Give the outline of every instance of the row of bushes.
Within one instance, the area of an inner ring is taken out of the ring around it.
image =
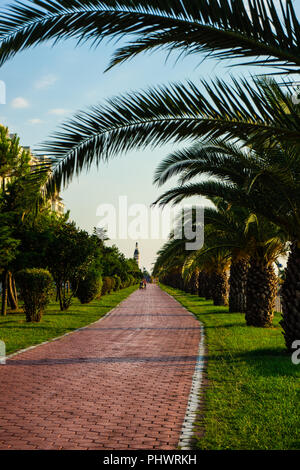
[[[101,277],[102,276],[97,273],[92,272],[87,274],[84,279],[80,280],[76,294],[82,304],[88,303],[94,299],[106,294],[128,287],[137,283],[136,279],[131,275],[123,282],[118,275]]]
[[[54,282],[51,274],[46,269],[25,269],[17,273],[16,280],[19,287],[21,296],[24,302],[24,310],[27,322],[40,322],[45,306],[49,303],[51,295],[54,291]],[[76,295],[82,304],[86,304],[95,299],[99,299],[101,296],[136,284],[137,280],[132,275],[128,275],[127,279],[122,281],[118,275],[102,277],[97,271],[89,271],[84,278],[79,280],[76,287]]]

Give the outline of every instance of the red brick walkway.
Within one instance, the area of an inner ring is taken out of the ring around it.
[[[146,291],[136,291],[108,316],[87,328],[58,340],[19,354],[8,360],[6,365],[0,365],[0,449],[176,449],[184,417],[197,355],[200,336],[199,322],[173,299],[154,285],[148,285]]]

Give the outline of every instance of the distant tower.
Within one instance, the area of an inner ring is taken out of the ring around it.
[[[136,247],[134,253],[134,258],[136,261],[139,267],[139,265],[140,255],[138,247],[138,243],[136,241]]]

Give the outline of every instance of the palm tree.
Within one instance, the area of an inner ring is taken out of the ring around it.
[[[175,288],[184,289],[184,284],[182,276],[182,269],[184,262],[186,254],[184,248],[184,244],[182,240],[177,240],[172,238],[172,234],[170,234],[171,237],[169,241],[163,245],[163,246],[158,252],[158,256],[154,265],[152,275],[158,278],[169,285]]]
[[[198,293],[199,297],[203,297],[207,300],[211,300],[212,298],[212,288],[211,277],[209,273],[203,268],[202,268],[199,273],[198,282]]]
[[[246,293],[246,310],[245,315],[247,324],[255,326],[271,326],[273,318],[278,284],[277,277],[274,270],[274,264],[280,255],[287,252],[286,239],[279,228],[262,217],[252,213],[248,220],[246,229],[249,240],[249,248],[250,256],[249,267],[247,272]]]
[[[211,224],[212,228],[212,243],[224,247],[231,250],[231,258],[229,284],[229,312],[246,312],[246,285],[249,262],[249,249],[247,235],[245,232],[245,224],[249,216],[249,210],[238,207],[231,206],[222,199],[218,198],[208,198],[215,204],[216,208],[206,208],[205,213],[205,225]]]
[[[175,153],[160,164],[156,174],[155,180],[161,184],[176,174],[180,175],[179,185],[175,189],[167,191],[157,200],[162,204],[173,202],[179,202],[191,195],[220,196],[230,203],[227,207],[227,212],[219,205],[221,210],[207,209],[206,227],[211,225],[215,240],[215,246],[230,247],[239,260],[244,253],[244,261],[249,257],[249,268],[247,272],[246,293],[246,306],[245,310],[247,324],[255,326],[269,326],[272,322],[275,299],[277,288],[277,281],[273,266],[278,257],[286,251],[286,237],[279,227],[261,215],[256,215],[242,208],[248,205],[242,202],[249,187],[253,183],[255,166],[263,168],[258,158],[250,158],[239,146],[220,142],[210,142],[205,146],[198,145],[180,152]],[[220,177],[226,182],[214,181],[186,184],[189,180],[204,173]],[[254,196],[248,199],[252,202],[248,209],[255,209],[255,202],[259,201],[260,205],[266,201],[261,201],[253,188]],[[248,158],[248,166],[243,162]],[[234,204],[241,207],[231,207]]]
[[[0,51],[0,65],[20,51],[50,40],[54,43],[74,37],[79,44],[87,42],[97,48],[103,39],[128,37],[128,42],[116,51],[109,66],[121,63],[143,52],[160,49],[170,52],[178,50],[180,54],[202,54],[220,59],[243,59],[248,64],[275,66],[285,72],[299,71],[300,63],[299,45],[300,29],[298,20],[291,0],[206,0],[170,0],[166,2],[155,0],[138,1],[134,0],[59,0],[30,0],[24,3],[15,1],[8,9],[2,11],[0,25],[1,44]]]
[[[228,293],[229,289],[228,282],[228,271],[230,264],[230,252],[227,248],[215,246],[214,248],[206,244],[202,249],[197,251],[188,257],[183,267],[183,274],[187,276],[191,273],[195,272],[195,269],[201,270],[205,273],[207,282],[209,280],[209,286],[205,284],[205,298],[212,298],[214,305],[219,306],[223,306],[228,304]]]
[[[196,294],[197,279],[200,271],[204,272],[209,277],[211,298],[213,299],[215,305],[227,305],[228,285],[227,272],[230,262],[230,253],[228,249],[221,247],[211,247],[208,245],[198,250],[191,251],[186,249],[186,244],[189,240],[184,237],[179,239],[174,238],[174,232],[170,232],[170,239],[162,248],[158,253],[158,257],[155,263],[153,271],[153,276],[158,276],[166,282],[174,287],[180,288],[190,293]],[[183,226],[183,223],[193,223],[193,212],[191,212],[191,217],[187,220],[180,216],[177,222]],[[207,226],[204,230],[209,231],[211,228]]]

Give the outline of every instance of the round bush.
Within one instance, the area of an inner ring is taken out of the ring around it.
[[[112,278],[108,276],[106,276],[103,278],[102,291],[102,295],[104,295],[110,293],[113,289],[114,283]]]
[[[111,288],[110,292],[115,290],[116,282],[115,278],[114,277],[110,277],[111,281]]]
[[[100,274],[96,272],[90,271],[92,272],[88,272],[84,279],[81,279],[78,284],[77,295],[78,298],[82,304],[86,304],[92,301],[92,300],[101,296],[102,282],[102,278]]]
[[[114,275],[115,284],[114,289],[116,291],[118,291],[121,287],[122,282],[120,277],[118,275]]]
[[[43,313],[46,306],[49,302],[53,286],[53,280],[51,275],[48,270],[32,268],[34,269],[26,269],[19,271],[16,275],[16,280],[20,290],[21,296],[24,302],[24,310],[27,322],[40,322]]]
[[[135,279],[133,275],[129,274],[129,282],[128,286],[131,286],[135,284],[136,283]]]

